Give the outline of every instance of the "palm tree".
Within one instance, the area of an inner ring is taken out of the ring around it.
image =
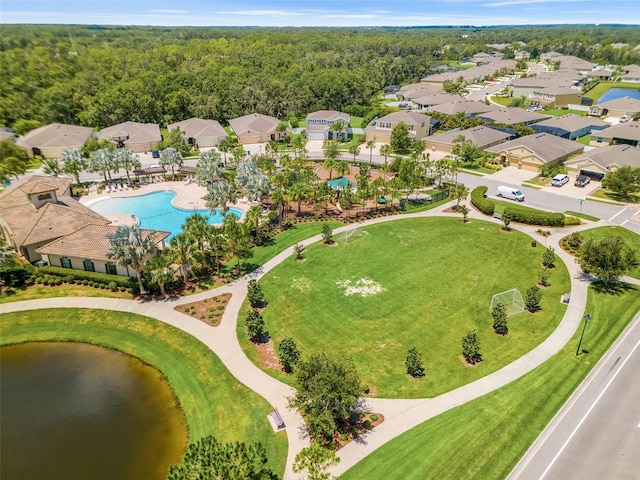
[[[140,228],[136,225],[128,226],[121,224],[113,234],[109,235],[110,245],[106,253],[107,258],[116,260],[119,265],[126,268],[131,268],[135,271],[141,294],[145,293],[144,287],[142,281],[142,271],[148,259],[156,250],[156,246],[150,231],[144,234]]]
[[[344,138],[343,134],[348,130],[348,126],[347,125],[343,120],[339,119],[330,126],[330,131],[335,132],[337,137],[343,140]]]
[[[244,224],[250,234],[253,234],[254,244],[258,245],[260,238],[260,229],[262,217],[262,208],[257,205],[253,205],[246,213],[244,219]]]
[[[45,174],[56,176],[63,172],[63,165],[58,158],[45,158],[42,163],[42,169]]]
[[[336,169],[337,175],[340,177],[344,177],[348,172],[349,174],[350,168],[349,163],[346,161],[339,161],[337,164]]]
[[[150,282],[156,285],[158,285],[161,291],[161,297],[166,298],[165,284],[173,280],[174,272],[170,268],[165,266],[162,266],[157,268],[150,271]]]
[[[334,141],[325,141],[322,147],[323,153],[326,159],[335,161],[341,157],[342,153],[338,148],[338,144]]]
[[[309,194],[309,188],[307,183],[303,182],[295,182],[291,187],[288,192],[291,196],[291,200],[297,201],[297,215],[300,216],[301,210],[302,201],[308,198]]]
[[[89,172],[94,172],[103,174],[105,183],[111,180],[111,170],[113,170],[116,165],[115,164],[114,154],[109,148],[102,148],[91,153],[88,168]],[[107,180],[107,174],[109,178]]]
[[[237,143],[235,139],[231,137],[227,136],[220,141],[218,145],[218,150],[224,154],[224,162],[226,167],[227,159],[227,154],[235,147]]]
[[[196,179],[199,185],[203,187],[208,187],[217,179],[222,178],[222,173],[220,167],[218,166],[220,159],[220,154],[212,150],[208,150],[200,153],[199,159],[197,163]]]
[[[127,176],[127,180],[129,185],[131,184],[130,171],[136,170],[141,168],[141,163],[139,159],[139,156],[134,154],[134,152],[126,148],[120,148],[115,151],[115,159],[119,166],[125,170]]]
[[[329,171],[330,177],[329,175],[329,180],[333,179],[332,178],[333,169],[335,169],[337,165],[337,163],[335,159],[327,158],[323,163],[323,167],[324,169]]]
[[[224,215],[227,212],[229,203],[235,203],[236,199],[236,192],[229,182],[221,178],[216,178],[208,188],[208,192],[205,198],[207,206],[212,214],[214,214],[217,208],[221,208]]]
[[[187,217],[184,225],[182,227],[183,231],[189,234],[196,242],[197,253],[201,253],[204,252],[206,242],[208,238],[210,229],[214,227],[208,224],[207,217],[198,213],[196,213]]]
[[[387,164],[387,160],[389,155],[392,153],[392,149],[390,145],[386,144],[384,145],[382,145],[380,149],[380,154],[384,156],[385,161],[385,165]]]
[[[372,164],[372,153],[374,146],[375,148],[375,142],[372,140],[370,140],[366,142],[366,149],[367,147],[370,151],[370,159],[369,163],[371,167]]]
[[[184,162],[181,153],[174,148],[170,147],[165,149],[160,152],[160,159],[159,163],[164,166],[170,164],[172,173],[172,178],[174,178],[175,172],[175,167],[181,167]]]
[[[252,200],[256,200],[261,201],[263,195],[268,194],[271,188],[268,176],[263,173],[252,159],[248,160],[242,160],[237,167],[235,181],[236,185],[243,189],[246,197]]]
[[[189,266],[194,259],[194,255],[196,246],[195,239],[187,232],[183,231],[173,237],[170,241],[169,256],[172,260],[180,265],[183,279],[185,284],[187,283],[188,277]]]
[[[449,196],[457,201],[455,210],[459,209],[460,201],[466,199],[469,193],[469,189],[462,183],[457,183],[450,192]]]
[[[2,245],[0,248],[0,266],[12,266],[15,262],[15,251],[11,245]],[[5,282],[4,278],[0,278],[0,294],[2,293]]]
[[[294,150],[294,153],[296,157],[302,156],[300,155],[307,150],[305,148],[306,146],[306,138],[301,135],[298,135],[291,140],[291,145]]]
[[[353,160],[355,164],[356,161],[356,157],[360,154],[360,150],[361,150],[359,145],[351,145],[349,148],[349,153],[353,155]]]
[[[265,146],[265,151],[266,155],[277,160],[280,146],[275,140],[269,140]]]
[[[76,184],[80,184],[79,175],[86,167],[86,159],[82,155],[79,150],[75,148],[66,149],[61,152],[61,159],[63,163],[63,167],[64,173],[70,174],[75,178]]]

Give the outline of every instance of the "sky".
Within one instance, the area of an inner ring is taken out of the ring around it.
[[[116,25],[205,26],[397,26],[470,25],[576,24],[613,23],[640,24],[640,8],[637,0],[369,0],[296,0],[226,0],[100,0],[0,0],[0,23],[95,24]]]

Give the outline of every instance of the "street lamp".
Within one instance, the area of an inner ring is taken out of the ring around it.
[[[579,354],[581,345],[586,328],[587,324],[591,319],[590,315],[586,314],[584,318],[584,323],[583,328],[579,342],[576,352],[576,356],[580,355]]]

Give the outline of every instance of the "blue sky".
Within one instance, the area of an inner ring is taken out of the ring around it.
[[[446,25],[504,25],[578,23],[613,23],[640,24],[640,10],[637,0],[385,0],[324,0],[265,0],[261,1],[251,0],[212,1],[202,0],[115,0],[107,1],[85,0],[0,0],[0,23],[106,24],[112,25],[215,26],[381,26]]]

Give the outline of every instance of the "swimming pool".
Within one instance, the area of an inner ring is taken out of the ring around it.
[[[182,226],[190,215],[198,213],[207,217],[209,224],[221,224],[224,219],[221,213],[221,209],[217,209],[215,214],[211,215],[208,209],[201,209],[185,210],[174,207],[171,202],[177,194],[172,191],[161,191],[133,197],[104,199],[92,204],[90,208],[101,214],[116,213],[133,214],[139,219],[141,228],[167,231],[172,232],[167,241],[182,230]],[[239,218],[242,217],[243,212],[236,208],[231,208],[227,211]],[[200,203],[204,205],[204,200]]]
[[[640,100],[640,90],[624,88],[612,88],[609,90],[599,98],[593,103],[600,103],[620,98],[627,96],[635,99]]]
[[[345,177],[339,177],[332,180],[327,181],[328,184],[335,190],[347,187],[356,187],[357,185]]]

